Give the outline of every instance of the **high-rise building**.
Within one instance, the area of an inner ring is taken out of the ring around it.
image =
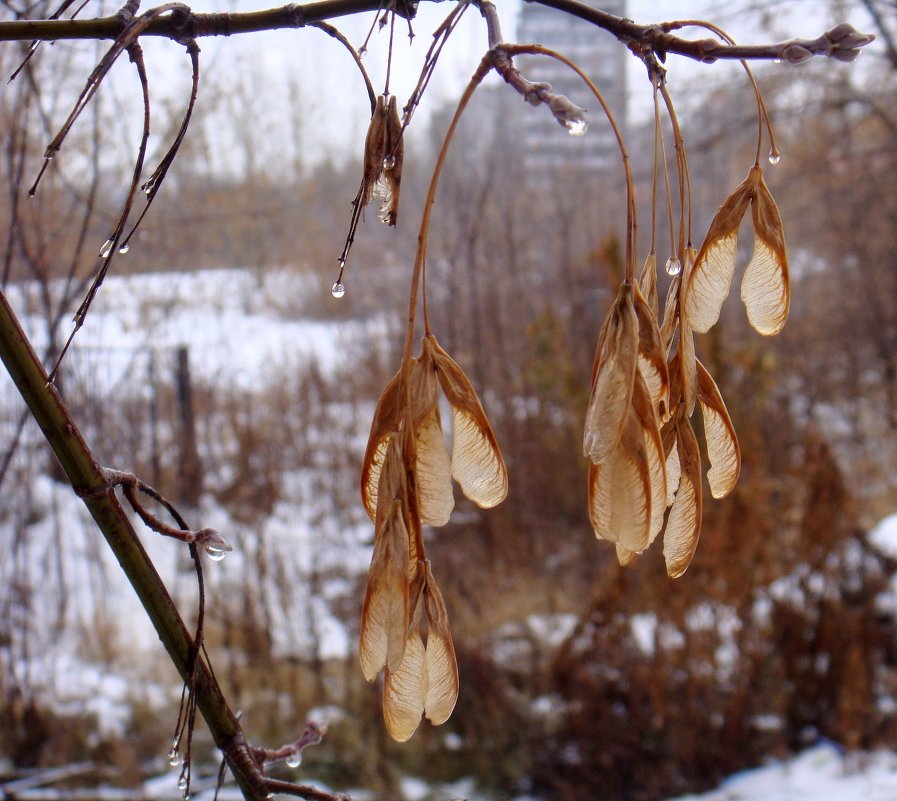
[[[614,134],[597,100],[578,75],[559,60],[543,56],[518,57],[517,64],[528,80],[549,82],[554,92],[568,96],[572,102],[588,110],[589,128],[584,136],[572,137],[546,108],[528,109],[524,117],[524,158],[528,173],[535,176],[560,168],[600,170],[619,160],[619,152]],[[521,12],[517,40],[521,44],[536,43],[560,52],[575,63],[591,78],[603,95],[622,131],[626,122],[626,60],[629,52],[614,36],[579,18],[540,4],[524,2]],[[588,4],[619,16],[625,16],[626,0],[585,0]]]

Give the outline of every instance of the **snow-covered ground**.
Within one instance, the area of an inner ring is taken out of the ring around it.
[[[85,382],[92,396],[115,399],[140,390],[147,373],[133,370],[135,353],[188,345],[194,384],[252,394],[264,392],[281,370],[296,375],[313,366],[326,380],[345,370],[347,355],[370,342],[389,343],[390,327],[384,319],[326,319],[326,305],[339,303],[309,275],[273,270],[204,270],[182,274],[154,274],[107,278],[69,355],[76,373],[96,367],[96,352],[102,352],[102,367]],[[102,624],[123,629],[130,653],[157,653],[159,640],[80,500],[66,486],[47,476],[46,448],[35,426],[26,430],[26,465],[19,484],[27,487],[28,521],[27,577],[7,546],[0,549],[0,581],[22,580],[24,586],[40,587],[42,575],[53,575],[52,589],[32,594],[32,650],[17,667],[28,685],[55,699],[62,710],[96,713],[102,728],[121,731],[127,720],[130,700],[122,689],[137,682],[146,687],[147,678],[132,670],[127,676],[103,671],[74,655],[83,649],[83,632]],[[313,646],[323,658],[344,657],[353,647],[345,627],[332,613],[329,602],[354,590],[344,577],[360,573],[368,566],[371,528],[359,504],[356,514],[333,515],[335,502],[321,487],[339,480],[329,471],[325,481],[310,467],[281,475],[282,495],[272,511],[249,532],[209,497],[189,517],[218,530],[235,548],[222,564],[207,563],[209,589],[238,576],[247,557],[240,543],[250,533],[303,583],[312,570],[334,574],[321,582],[319,596],[298,593],[286,620],[273,631],[276,649],[310,657]],[[134,526],[166,583],[189,616],[196,590],[187,551],[181,544],[152,533],[137,519]],[[39,352],[44,344],[44,331],[32,286],[10,286],[7,295]],[[6,374],[0,371],[0,454],[5,448],[22,407]],[[372,398],[352,417],[339,407],[327,412],[346,426],[363,427],[374,407]],[[0,524],[0,544],[15,541],[14,515]],[[64,622],[61,630],[48,622],[58,614],[64,597]],[[158,687],[159,704],[171,703],[166,688]],[[351,434],[360,454],[365,442],[353,429]]]
[[[243,388],[254,388],[270,369],[302,368],[313,362],[327,375],[345,365],[345,356],[357,343],[389,335],[389,326],[384,319],[342,320],[323,319],[327,307],[337,303],[312,276],[286,270],[218,270],[177,273],[155,273],[123,277],[112,275],[105,280],[74,343],[76,347],[120,349],[122,370],[129,364],[128,351],[145,347],[166,348],[190,345],[191,365],[197,378]],[[45,338],[34,289],[28,284],[8,288],[7,295],[39,353]]]
[[[895,801],[897,797],[897,754],[885,751],[847,755],[832,743],[823,743],[788,760],[771,762],[766,766],[738,773],[730,777],[717,789],[704,794],[678,797],[675,801]]]
[[[225,385],[249,392],[265,390],[273,368],[301,370],[314,363],[325,377],[337,374],[355,347],[375,337],[387,342],[394,333],[385,319],[331,321],[307,316],[316,306],[332,302],[328,294],[297,273],[244,270],[152,275],[108,279],[76,343],[80,346],[121,349],[121,365],[103,378],[112,386],[136,378],[127,375],[131,351],[148,347],[172,347],[189,343],[195,378],[210,386]],[[34,520],[28,525],[32,541],[46,544],[46,562],[34,570],[54,570],[53,545],[65,530],[65,585],[80,591],[67,598],[72,621],[90,621],[111,612],[126,625],[129,649],[157,651],[158,641],[128,584],[100,541],[81,502],[63,485],[39,474],[30,487]],[[846,756],[833,744],[821,744],[793,758],[734,775],[708,794],[681,797],[675,801],[897,801],[897,755],[885,752]],[[334,523],[334,531],[326,529],[332,502],[307,473],[295,471],[285,476],[285,496],[260,525],[259,535],[280,554],[288,554],[299,578],[314,566],[322,572],[341,565],[348,574],[364,571],[369,555],[370,524],[361,512],[354,524]],[[48,632],[25,667],[33,687],[46,687],[62,709],[93,713],[106,731],[121,731],[127,723],[131,699],[127,688],[138,682],[158,705],[176,704],[178,682],[161,677],[108,672],[75,656],[78,636]],[[330,611],[328,599],[348,592],[344,579],[329,579],[316,599],[297,596],[295,612],[281,629],[278,646],[300,654],[313,646],[304,621],[314,620],[316,644],[323,658],[343,656],[354,647],[345,626]],[[513,661],[522,641],[533,637],[551,646],[572,631],[576,620],[569,616],[527,619],[518,629],[498,632],[496,656]],[[183,546],[149,533],[139,522],[135,525],[163,577],[173,586],[175,594],[195,592]],[[204,504],[197,517],[232,541],[236,550],[221,564],[208,564],[207,578],[210,586],[240,572],[245,558],[240,549],[240,527],[218,504]],[[410,776],[401,784],[406,801],[455,798],[487,801],[470,783],[435,788]],[[872,544],[897,558],[897,515],[887,518],[869,534]],[[631,620],[634,638],[646,654],[655,649],[656,618],[641,614]],[[11,299],[41,347],[38,316],[27,309],[27,290],[12,288]],[[688,619],[691,628],[728,625],[727,611],[706,607]],[[146,791],[158,798],[177,797],[176,770],[148,782]],[[552,711],[552,698],[536,698],[536,710]],[[0,551],[0,579],[14,567]],[[212,790],[198,788],[197,798],[211,797]],[[0,542],[10,539],[0,522]],[[0,408],[0,423],[9,410]]]

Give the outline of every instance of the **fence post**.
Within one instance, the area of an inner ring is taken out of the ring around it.
[[[202,471],[197,446],[192,387],[189,363],[189,350],[185,345],[177,348],[176,371],[176,387],[180,421],[178,480],[180,485],[178,494],[185,504],[197,507],[202,490]]]

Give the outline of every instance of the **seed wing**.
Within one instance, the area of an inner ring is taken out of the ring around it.
[[[728,295],[734,271],[738,230],[754,191],[759,175],[754,171],[760,168],[752,168],[748,176],[729,196],[718,210],[712,221],[686,282],[683,310],[693,330],[703,333],[709,330],[718,320],[723,302]]]
[[[452,475],[459,484],[465,496],[482,508],[492,508],[505,499],[508,491],[507,471],[498,443],[481,404],[468,378],[458,364],[431,337],[439,383],[451,407],[453,424],[451,465]]]
[[[632,287],[622,285],[599,340],[601,351],[596,356],[596,364],[590,400],[586,416],[583,443],[584,455],[597,465],[609,458],[616,448],[623,435],[631,400],[638,359],[639,333],[638,320],[634,306]]]
[[[408,576],[408,533],[404,523],[400,501],[394,500],[377,529],[371,564],[368,576],[360,628],[359,653],[363,673],[367,681],[373,681],[384,666],[398,667],[403,660],[408,622],[409,581]]]
[[[761,174],[752,203],[752,213],[755,232],[754,253],[744,275],[740,292],[751,324],[761,335],[775,335],[781,331],[785,323],[790,306],[790,284],[787,255],[782,221],[775,202]]]
[[[624,434],[610,458],[601,464],[589,463],[589,508],[590,520],[597,537],[617,543],[627,550],[639,553],[649,545],[651,525],[651,476],[643,435],[634,411],[630,410]]]
[[[361,471],[361,493],[364,506],[371,520],[375,523],[378,498],[378,488],[382,466],[385,458],[390,434],[398,430],[400,410],[400,372],[397,372],[389,382],[380,397],[376,406]]]
[[[700,534],[702,502],[701,491],[700,456],[696,439],[689,423],[685,420],[676,425],[676,436],[681,466],[681,474],[677,492],[668,516],[664,537],[664,554],[668,575],[674,578],[680,576],[687,570],[695,551]]]
[[[669,380],[665,352],[661,340],[655,312],[637,289],[634,293],[634,305],[637,317],[639,341],[638,346],[638,369],[644,379],[655,410],[667,405],[668,398]]]
[[[447,613],[442,595],[427,562],[426,569],[425,611],[427,615],[428,629],[425,660],[427,676],[427,686],[424,709],[426,717],[435,725],[443,723],[449,718],[457,701],[459,689],[459,679],[456,658]]]
[[[387,669],[384,682],[383,705],[384,719],[387,731],[395,741],[404,742],[410,739],[420,722],[424,711],[424,702],[426,695],[426,677],[425,650],[419,631],[415,628],[408,635],[404,651],[404,658],[399,668],[394,671]]]
[[[737,482],[740,472],[741,461],[740,448],[734,428],[719,390],[710,374],[701,363],[697,362],[698,387],[699,399],[703,418],[708,460],[710,464],[707,475],[711,493],[714,498],[722,498],[729,494]]]

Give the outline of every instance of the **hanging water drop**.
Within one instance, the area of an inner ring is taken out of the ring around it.
[[[569,134],[577,137],[582,136],[588,131],[588,121],[584,118],[580,117],[578,118],[566,120],[564,124]]]
[[[383,159],[383,170],[388,171],[392,170],[396,165],[396,159],[394,155],[390,154]]]
[[[346,289],[344,284],[340,281],[336,281],[331,288],[331,292],[332,296],[336,299],[340,299],[344,297],[346,293]]]
[[[781,158],[780,153],[776,150],[771,150],[768,156],[768,160],[771,165],[776,165],[780,162]]]
[[[682,268],[679,259],[672,255],[667,261],[665,267],[667,274],[671,276],[675,276],[680,274]]]
[[[206,544],[205,549],[207,554],[212,561],[219,562],[225,558],[227,551],[219,546],[212,544]]]
[[[114,239],[110,237],[104,242],[99,251],[99,257],[104,259],[108,257],[111,253],[113,248],[114,243]]]
[[[301,765],[302,761],[302,751],[296,751],[288,756],[285,761],[288,767],[293,768],[297,768]]]
[[[30,44],[28,48],[28,52],[30,53],[34,53],[39,45],[39,41],[37,40],[33,40]]]
[[[188,784],[186,776],[182,775],[179,779],[177,785],[178,789],[183,792],[187,790]]]
[[[128,253],[129,251],[129,244],[126,240],[119,248],[119,253],[123,255]]]
[[[168,754],[168,762],[171,767],[176,767],[181,763],[181,758],[179,753],[176,747],[173,747]]]

